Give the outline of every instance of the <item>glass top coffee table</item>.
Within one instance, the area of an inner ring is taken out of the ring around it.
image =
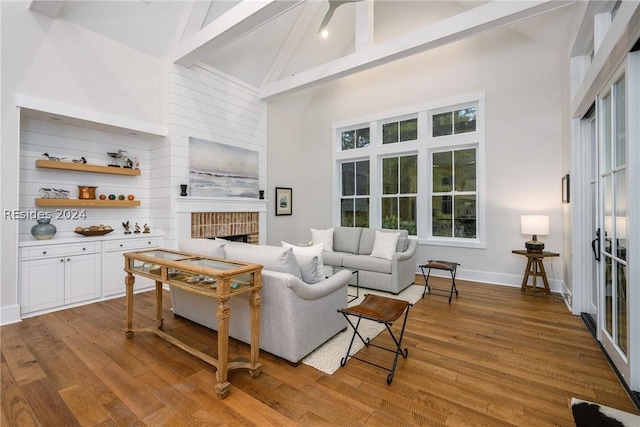
[[[216,376],[218,381],[216,388],[217,396],[222,399],[229,395],[228,369],[249,368],[250,375],[255,378],[261,374],[261,365],[258,360],[259,354],[260,312],[261,299],[259,292],[262,287],[261,280],[262,265],[208,257],[164,249],[152,249],[123,254],[125,263],[126,307],[126,337],[131,338],[134,332],[133,325],[133,304],[135,275],[153,279],[156,284],[156,321],[154,326],[136,330],[140,332],[151,332],[217,368]],[[162,312],[162,287],[163,283],[194,293],[219,300],[219,304],[215,315],[218,320],[218,353],[216,358],[190,346],[162,330],[163,321]],[[228,304],[229,299],[241,294],[249,294],[251,341],[250,359],[240,358],[228,361],[229,323],[231,310]]]
[[[344,270],[349,271],[355,276],[356,280],[355,287],[356,291],[355,295],[348,294],[349,298],[347,302],[349,303],[359,298],[359,270],[354,268],[325,265],[324,268],[326,277],[329,277],[335,274],[339,271]]]

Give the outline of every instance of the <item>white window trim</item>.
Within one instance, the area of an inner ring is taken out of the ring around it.
[[[431,214],[430,167],[419,167],[417,208],[418,218],[429,217],[428,221],[418,219],[418,244],[428,245],[486,249],[486,197],[485,122],[485,92],[482,91],[367,116],[333,123],[334,147],[332,166],[333,172],[333,224],[340,224],[340,197],[335,196],[341,194],[340,162],[361,160],[368,158],[370,162],[370,227],[375,228],[381,227],[380,211],[381,185],[380,165],[383,157],[418,154],[418,165],[430,165],[429,155],[434,150],[443,150],[465,146],[473,146],[477,147],[478,175],[477,195],[478,212],[477,239],[446,238],[432,237],[430,232]],[[471,104],[477,105],[476,131],[448,136],[432,138],[431,117],[435,113],[462,108]],[[418,140],[383,145],[381,138],[382,123],[404,120],[418,116]],[[341,131],[363,127],[368,123],[370,130],[370,145],[367,147],[341,151]]]

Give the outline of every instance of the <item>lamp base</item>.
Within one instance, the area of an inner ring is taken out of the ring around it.
[[[527,250],[527,252],[532,253],[542,253],[544,249],[544,243],[536,240],[533,240],[525,242],[525,246]]]

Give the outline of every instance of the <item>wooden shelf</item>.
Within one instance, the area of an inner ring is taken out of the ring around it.
[[[132,176],[141,174],[140,169],[133,169],[118,167],[113,167],[101,165],[86,164],[38,159],[36,162],[36,168],[43,168],[76,171],[110,174],[119,175],[127,175]]]
[[[90,207],[133,207],[140,206],[140,200],[110,200],[88,199],[76,199],[54,198],[38,198],[34,200],[36,206],[49,207],[71,207],[75,206]]]

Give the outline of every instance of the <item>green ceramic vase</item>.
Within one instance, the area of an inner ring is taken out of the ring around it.
[[[50,218],[37,219],[37,224],[32,227],[31,233],[34,238],[38,240],[45,240],[53,238],[57,231],[56,227],[52,224],[50,224]]]

